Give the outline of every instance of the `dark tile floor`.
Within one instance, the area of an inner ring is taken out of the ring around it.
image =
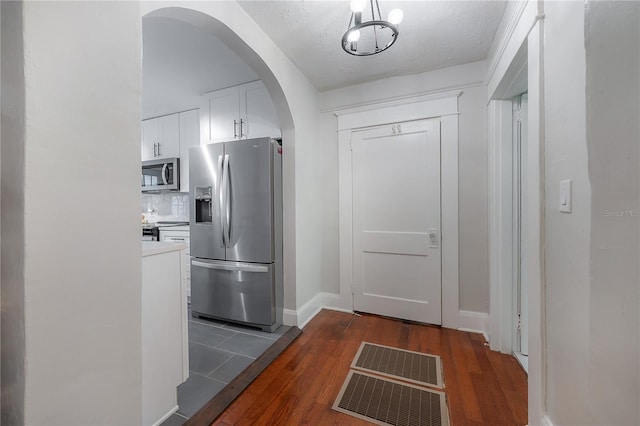
[[[218,321],[193,318],[189,311],[189,363],[190,375],[189,379],[178,387],[178,411],[161,424],[164,426],[176,426],[181,425],[236,377],[291,327],[285,326],[281,327],[273,333],[264,332],[250,327]]]

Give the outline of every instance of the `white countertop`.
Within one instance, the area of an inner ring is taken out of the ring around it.
[[[160,232],[165,231],[189,231],[189,225],[163,225],[159,227]]]
[[[186,249],[189,247],[186,243],[176,243],[149,241],[142,241],[142,257],[160,254],[175,251]]]

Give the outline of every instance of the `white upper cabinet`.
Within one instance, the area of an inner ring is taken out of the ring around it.
[[[199,146],[200,142],[199,113],[198,109],[179,113],[180,125],[180,192],[189,192],[189,149],[193,147]]]
[[[267,91],[261,81],[257,81],[220,90],[203,95],[201,106],[201,143],[208,143],[260,137],[281,137],[279,122],[275,108]]]
[[[147,120],[142,122],[142,161],[168,158],[179,157],[180,153],[180,134],[179,113]]]
[[[180,192],[189,192],[189,148],[200,145],[200,126],[199,111],[196,109],[142,121],[142,161],[167,159],[176,157],[180,158]]]
[[[201,125],[202,140],[208,142],[218,142],[232,140],[238,138],[238,133],[240,125],[239,108],[239,88],[236,86],[203,95],[203,103],[201,106],[202,115],[201,119],[202,127]]]
[[[281,137],[281,132],[279,122],[275,107],[266,89],[260,80],[258,81],[241,86],[240,99],[241,120],[243,120],[242,137],[245,138],[270,137]]]

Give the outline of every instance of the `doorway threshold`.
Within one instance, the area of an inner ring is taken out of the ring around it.
[[[518,352],[514,352],[514,355],[517,360],[527,374],[528,374],[528,355],[522,355],[524,354]]]

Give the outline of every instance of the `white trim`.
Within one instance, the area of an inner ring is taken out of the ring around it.
[[[500,43],[506,46],[492,59],[487,87],[488,99],[492,99],[498,87],[505,87],[504,79],[514,74],[508,72],[509,68],[518,65],[517,54],[523,44],[527,42],[527,58],[529,115],[527,163],[528,182],[526,187],[528,227],[522,232],[528,243],[527,268],[529,323],[528,392],[529,424],[539,424],[546,410],[545,382],[544,305],[544,213],[544,144],[543,71],[544,27],[542,2],[527,0],[512,30],[506,31]],[[505,316],[500,307],[512,299],[504,294],[495,294],[504,288],[496,278],[500,274],[503,248],[496,228],[506,225],[495,215],[497,206],[501,205],[497,198],[497,183],[501,177],[500,164],[491,163],[500,161],[495,144],[501,142],[495,133],[489,137],[489,154],[490,196],[489,200],[490,212],[490,259],[491,317],[492,349],[497,344],[501,346],[501,342],[494,342],[497,337],[508,333],[501,329],[512,322],[499,319]],[[496,110],[490,103],[488,113],[491,121],[487,129],[499,129]]]
[[[521,354],[523,353],[518,352],[514,352],[513,354],[516,359],[526,373],[528,374],[528,356]]]
[[[460,310],[458,314],[458,323],[459,325],[458,330],[463,331],[483,334],[488,341],[487,335],[488,313]]]
[[[529,84],[528,102],[527,175],[527,205],[528,229],[522,231],[528,245],[527,257],[525,260],[527,264],[528,302],[528,350],[528,397],[529,419],[540,419],[546,411],[546,396],[544,391],[546,384],[545,333],[544,232],[544,114],[543,96],[544,88],[543,69],[544,21],[539,19],[528,36],[528,76]]]
[[[335,111],[338,118],[339,198],[340,300],[339,304],[342,309],[353,308],[352,284],[353,270],[352,229],[352,171],[350,142],[353,129],[393,122],[441,117],[441,182],[442,254],[442,327],[458,329],[459,291],[458,209],[458,97],[462,92],[455,91],[413,99],[405,99],[405,103],[378,109],[364,111],[357,109]]]
[[[491,59],[487,83],[487,93],[488,99],[494,99],[497,88],[504,78],[507,71],[523,44],[526,43],[527,38],[532,28],[541,16],[538,12],[538,0],[523,0],[518,6],[517,13],[514,13],[515,25],[509,33],[506,33],[501,42],[505,46]]]
[[[296,326],[302,329],[322,308],[322,293],[318,293],[313,298],[296,310],[285,309],[283,312],[283,322],[285,325]]]
[[[332,113],[339,116],[369,111],[384,108],[403,105],[435,100],[452,97],[458,97],[462,92],[460,87],[456,87],[456,90],[448,91],[434,91],[395,97],[372,101],[362,102],[336,108],[330,108],[320,112],[327,113]],[[464,86],[465,87],[474,87],[483,84],[479,82]]]
[[[516,7],[512,10],[512,14],[508,18],[509,20],[505,28],[505,31],[501,35],[494,55],[491,61],[488,65],[488,80],[491,80],[495,73],[498,65],[502,59],[509,43],[515,31],[527,5],[527,1],[521,1],[516,3]]]
[[[313,297],[313,298],[303,305],[297,310],[284,309],[283,314],[283,325],[296,326],[302,329],[312,319],[323,309],[328,309],[343,312],[351,313],[353,312],[350,306],[344,306],[342,298],[337,294],[320,292]]]
[[[442,326],[449,328],[458,328],[459,296],[459,251],[458,168],[458,114],[441,117],[441,227],[441,238],[442,242],[441,255],[442,269],[441,273],[442,285]]]
[[[350,104],[335,106],[326,106],[320,109],[320,113],[330,113],[334,114],[339,113],[342,111],[354,111],[359,108],[370,106],[374,107],[383,104],[389,104],[396,102],[400,104],[406,102],[407,99],[412,99],[421,98],[426,100],[439,98],[441,95],[453,92],[462,92],[465,88],[482,87],[486,87],[485,81],[474,81],[464,84],[457,84],[445,87],[440,87],[433,90],[412,93],[408,95],[403,95],[395,96],[373,100],[374,101],[369,100],[357,102]]]
[[[177,405],[173,408],[167,413],[153,424],[152,426],[157,426],[161,425],[161,424],[175,413],[176,413],[179,407]]]
[[[283,309],[283,325],[290,326],[297,326],[297,311],[295,310],[287,309]]]
[[[285,325],[296,325],[301,329],[323,309],[353,314],[353,309],[344,306],[344,299],[338,294],[321,292],[317,294],[297,311],[285,309],[284,316],[286,318]],[[482,334],[488,340],[487,332],[488,318],[488,313],[460,310],[457,314],[458,331],[472,332]]]
[[[343,300],[339,294],[329,293],[321,293],[322,297],[322,304],[323,308],[342,312],[353,313],[352,304],[345,305]]]
[[[338,119],[338,130],[348,130],[376,126],[390,123],[401,122],[458,114],[458,97],[462,94],[461,90],[408,98],[366,105],[354,108],[338,110],[334,112]]]
[[[512,337],[513,307],[512,290],[513,284],[512,263],[512,194],[512,101],[504,101],[494,100],[489,102],[488,109],[488,169],[489,247],[490,320],[490,346],[492,350],[510,354],[512,350]]]
[[[553,424],[547,414],[540,418],[540,424],[543,426],[553,426]]]

